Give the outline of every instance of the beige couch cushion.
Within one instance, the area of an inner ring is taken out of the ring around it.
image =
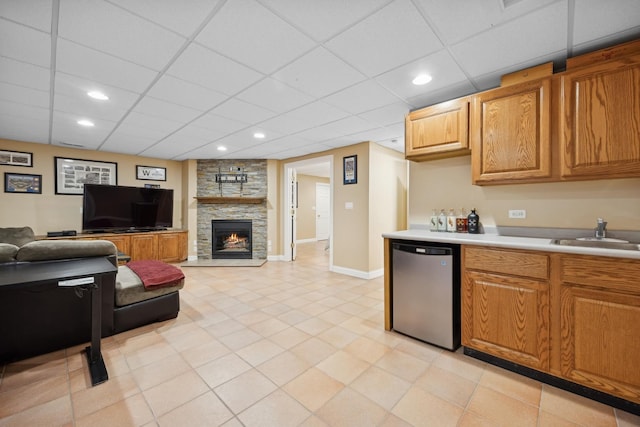
[[[117,255],[117,248],[112,242],[104,240],[40,240],[28,243],[22,246],[18,252],[16,257],[18,261],[37,261],[102,256]]]
[[[15,257],[19,249],[19,247],[15,245],[8,243],[0,243],[0,262],[6,262],[15,261]]]
[[[149,299],[174,292],[184,287],[184,279],[175,285],[166,287],[157,287],[150,290],[145,288],[139,277],[130,269],[126,266],[119,266],[116,278],[115,293],[115,298],[116,306],[120,307]]]
[[[20,247],[27,243],[31,242],[35,240],[35,236],[33,230],[29,227],[6,227],[4,228],[0,228],[0,243],[8,243]]]

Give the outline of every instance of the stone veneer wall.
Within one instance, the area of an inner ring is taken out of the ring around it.
[[[259,204],[243,204],[239,203],[227,204],[208,203],[198,202],[197,211],[197,219],[198,229],[197,233],[198,259],[211,259],[211,219],[252,219],[252,250],[254,259],[267,259],[267,208],[266,204],[267,190],[267,160],[197,160],[197,197],[262,197],[266,200]],[[247,183],[242,184],[242,192],[240,183],[222,183],[222,194],[218,183],[214,180],[217,173],[236,173],[238,168],[243,168],[247,176]]]

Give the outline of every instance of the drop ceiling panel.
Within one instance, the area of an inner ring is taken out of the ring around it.
[[[296,89],[316,97],[321,97],[338,91],[363,80],[364,76],[359,72],[338,58],[323,47],[319,47],[275,73],[273,77]]]
[[[137,93],[78,77],[64,73],[58,72],[55,77],[55,95],[75,99],[80,102],[87,103],[106,109],[114,109],[121,112],[121,116],[132,107],[139,97]],[[100,91],[109,97],[109,101],[101,101],[90,98],[87,94],[90,91]],[[59,105],[57,98],[54,107]]]
[[[145,115],[186,124],[202,114],[204,114],[201,111],[149,97],[145,97],[134,107],[133,112],[140,113]]]
[[[185,125],[181,122],[135,112],[131,112],[118,126],[117,132],[122,132],[128,135],[158,140],[163,138]]]
[[[58,39],[57,48],[57,57],[56,66],[59,71],[89,80],[139,93],[144,92],[156,76],[157,72],[132,63],[97,51],[63,39]]]
[[[208,88],[229,95],[234,94],[260,79],[262,75],[240,64],[197,44],[191,44],[173,64],[168,70],[167,74]]]
[[[48,117],[44,120],[38,120],[31,118],[17,118],[2,114],[0,114],[0,138],[39,143],[49,143],[49,122]]]
[[[323,2],[322,7],[318,7],[318,0],[299,0],[295,1],[281,0],[262,0],[263,4],[270,8],[290,22],[295,22],[299,29],[307,33],[317,41],[323,41],[351,26],[380,8],[387,3],[391,0],[351,0],[343,2],[331,1]]]
[[[56,143],[66,143],[90,149],[97,149],[102,142],[112,130],[116,123],[111,121],[103,120],[94,120],[95,127],[84,127],[77,124],[78,120],[86,118],[86,116],[76,114],[54,111],[53,117],[52,134],[52,141]]]
[[[172,0],[110,0],[111,2],[140,16],[142,16],[162,26],[178,33],[184,36],[191,36],[201,24],[206,17],[212,12],[219,2],[215,0],[189,0],[188,3]]]
[[[421,57],[442,48],[441,43],[410,0],[397,0],[389,5],[327,42],[326,46],[342,58],[348,59],[349,63],[368,76],[372,77]]]
[[[299,133],[301,137],[314,141],[325,141],[340,137],[342,135],[362,132],[376,127],[375,125],[361,118],[354,116],[349,117],[336,121]]]
[[[0,99],[6,101],[38,107],[47,109],[49,106],[49,92],[0,82]]]
[[[12,102],[5,100],[0,100],[0,116],[26,120],[33,118],[35,122],[41,121],[48,122],[49,118],[49,109],[25,104]]]
[[[486,89],[499,86],[500,80],[499,75],[492,74],[490,80],[475,81],[476,86],[473,86],[471,82],[465,81],[447,87],[440,90],[432,91],[425,91],[418,95],[408,99],[408,103],[412,106],[412,110],[444,101],[446,101],[457,98]]]
[[[93,101],[85,96],[86,99],[57,94],[54,107],[55,111],[81,116],[92,121],[101,120],[110,121],[116,123],[122,119],[128,111],[107,103]]]
[[[444,42],[448,44],[454,44],[474,35],[547,5],[559,0],[520,0],[513,2],[511,6],[505,8],[502,0],[482,1],[452,1],[444,2],[436,0],[415,0],[421,10],[428,15],[438,34],[442,36]],[[566,9],[566,0],[561,1]]]
[[[18,24],[5,20],[0,20],[0,56],[44,67],[49,67],[51,59],[51,38],[49,34]]]
[[[206,111],[223,102],[229,96],[220,92],[164,74],[151,88],[147,94],[152,97],[201,111]]]
[[[317,101],[290,111],[287,115],[288,118],[302,124],[307,127],[312,127],[331,122],[347,117],[349,114],[343,110],[328,104],[322,101]]]
[[[444,49],[378,76],[375,80],[388,90],[405,100],[422,94],[427,92],[431,92],[468,81],[465,75],[446,49]],[[424,85],[419,86],[412,83],[413,78],[421,74],[427,74],[432,77],[432,81]]]
[[[49,90],[50,84],[50,71],[46,68],[21,62],[8,58],[0,57],[0,81],[25,87],[41,90]]]
[[[155,144],[156,139],[129,135],[120,130],[116,130],[100,148],[103,151],[138,155]]]
[[[215,131],[223,135],[227,135],[247,127],[247,123],[234,120],[213,114],[209,113],[189,123],[191,125]]]
[[[399,101],[398,97],[393,94],[372,80],[367,80],[329,96],[323,99],[327,103],[333,105],[352,114],[357,114],[377,108],[392,104]]]
[[[496,27],[477,36],[455,45],[451,49],[454,56],[466,72],[472,76],[477,76],[515,65],[524,63],[538,57],[566,49],[567,43],[566,27],[567,17],[567,10],[565,2],[553,4],[523,17]]]
[[[0,2],[0,17],[4,17],[10,20],[18,22],[49,33],[51,29],[52,9],[52,0],[30,0],[28,1],[4,1]]]
[[[279,81],[271,78],[267,78],[255,84],[238,94],[237,98],[268,109],[278,113],[286,112],[295,108],[313,101],[313,97],[290,87]]]
[[[378,126],[386,126],[390,124],[401,122],[404,123],[404,118],[410,109],[408,104],[402,102],[398,102],[386,106],[365,112],[358,115],[360,117]]]
[[[85,0],[81,1],[62,1],[60,4],[58,36],[129,61],[141,65],[157,70],[163,69],[185,41],[185,38],[138,17],[118,7],[101,0]]]
[[[253,123],[260,123],[276,115],[276,113],[270,110],[233,98],[232,98],[218,106],[211,111],[213,114],[231,119],[248,124]]]
[[[575,2],[575,20],[573,42],[576,46],[600,38],[606,37],[613,33],[622,32],[626,30],[640,27],[640,2],[637,0],[609,0],[605,2],[593,0],[584,0]]]
[[[226,56],[251,67],[263,73],[268,74],[288,63],[313,47],[313,41],[299,31],[254,0],[235,0],[226,3],[197,37],[196,41]]]

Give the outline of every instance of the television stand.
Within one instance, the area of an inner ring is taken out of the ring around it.
[[[188,230],[151,230],[146,232],[142,232],[138,230],[117,233],[111,232],[98,234],[80,234],[76,236],[71,236],[51,238],[44,236],[38,236],[37,239],[89,239],[93,240],[97,239],[110,241],[114,243],[119,251],[129,255],[132,261],[141,260],[158,260],[170,263],[180,262],[186,260],[188,254],[187,252]]]

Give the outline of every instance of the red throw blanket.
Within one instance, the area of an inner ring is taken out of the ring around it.
[[[145,260],[141,261],[133,261],[126,264],[126,266],[132,270],[139,277],[146,289],[149,289],[166,286],[171,286],[181,281],[185,277],[182,271],[178,268],[160,261],[150,260]]]

